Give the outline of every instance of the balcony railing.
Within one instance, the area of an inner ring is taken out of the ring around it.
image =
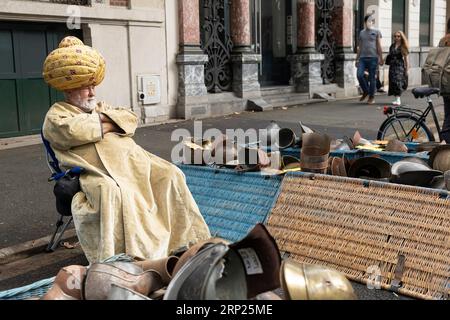
[[[76,5],[89,6],[91,1],[92,0],[32,0],[30,1],[45,2],[61,4]]]

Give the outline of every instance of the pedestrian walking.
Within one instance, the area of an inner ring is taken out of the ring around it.
[[[374,28],[374,23],[375,21],[373,15],[366,15],[364,19],[365,27],[359,34],[359,42],[357,52],[356,67],[358,68],[357,75],[360,86],[363,92],[360,101],[364,101],[369,96],[368,103],[371,104],[375,103],[374,97],[376,89],[376,74],[378,65],[383,65],[381,41],[382,35],[380,31]],[[364,72],[367,70],[369,74],[368,80],[365,79]]]
[[[406,90],[408,86],[409,57],[409,48],[408,41],[405,35],[402,31],[398,31],[394,33],[394,40],[390,47],[388,56],[386,58],[386,64],[389,65],[389,86],[388,95],[396,97],[392,104],[397,106],[401,105],[401,96],[402,92]]]

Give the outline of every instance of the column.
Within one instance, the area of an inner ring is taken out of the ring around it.
[[[355,65],[356,55],[353,51],[352,46],[352,29],[353,15],[352,0],[335,0],[335,6],[332,12],[332,21],[331,19],[334,41],[335,39],[335,52],[336,74],[335,80],[338,86],[344,88],[344,96],[350,96],[358,94],[357,86],[356,69]]]
[[[297,18],[298,24],[297,43],[299,48],[301,52],[309,52],[316,53],[315,44],[315,0],[299,0],[297,6]]]
[[[233,44],[233,52],[250,52],[251,48],[250,13],[250,4],[249,0],[233,0],[230,7],[231,31],[231,36]]]
[[[179,26],[179,55],[177,56],[179,88],[177,111],[178,116],[187,119],[206,117],[210,115],[210,107],[208,102],[204,76],[204,66],[208,60],[208,56],[203,53],[200,47],[199,0],[178,0]]]
[[[233,51],[231,56],[233,67],[233,92],[238,96],[249,100],[247,109],[259,111],[273,109],[273,107],[265,102],[261,97],[260,86],[258,79],[258,65],[261,61],[261,55],[252,52],[251,47],[251,33],[250,0],[233,0],[230,7],[231,31],[231,37],[233,44]]]
[[[421,51],[420,44],[420,1],[410,1],[408,5],[409,10],[407,15],[408,19],[407,28],[407,32],[406,34],[408,38],[410,48],[409,63],[410,61],[409,82],[409,86],[421,86],[422,82],[422,79],[420,63],[420,55]]]
[[[315,38],[316,34],[315,17],[315,0],[298,0],[297,3],[298,30],[297,37],[298,48],[297,53],[291,59],[292,67],[291,69],[293,73],[292,77],[293,81],[296,86],[296,92],[308,93],[312,96],[314,90],[321,86],[323,82],[321,75],[321,63],[324,59],[324,55],[317,52],[316,49]]]

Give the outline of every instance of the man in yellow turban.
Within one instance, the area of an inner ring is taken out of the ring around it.
[[[66,101],[56,103],[51,107],[46,116],[43,128],[44,137],[49,141],[63,167],[81,166],[86,170],[80,177],[81,191],[74,196],[71,208],[78,237],[83,250],[90,263],[97,262],[118,254],[123,253],[148,259],[157,259],[165,257],[172,251],[199,240],[210,238],[210,232],[186,184],[184,175],[176,166],[146,151],[135,143],[132,138],[138,125],[137,116],[132,112],[124,108],[114,108],[103,102],[97,103],[95,96],[95,87],[103,81],[105,70],[105,61],[97,51],[85,45],[76,37],[66,37],[44,62],[44,80],[51,86],[64,92]]]

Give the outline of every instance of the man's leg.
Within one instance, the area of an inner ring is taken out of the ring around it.
[[[383,85],[380,79],[380,74],[379,67],[377,67],[376,78],[376,86],[377,92],[382,92],[380,93],[384,92],[383,87]]]
[[[370,104],[374,103],[374,99],[376,88],[376,74],[378,63],[378,59],[376,58],[370,58],[368,64],[369,80],[368,78],[369,86],[368,92],[369,96],[369,100],[368,103]]]
[[[164,221],[170,233],[168,240],[168,250],[167,255],[171,251],[176,250],[190,243],[196,243],[201,240],[207,239],[211,237],[209,229],[186,183],[186,179],[184,174],[179,168],[163,159],[152,154],[148,154],[151,160],[151,183],[160,221]]]
[[[450,96],[444,96],[444,121],[441,134],[443,140],[445,140],[447,144],[450,144]]]
[[[108,258],[120,253],[126,253],[123,225],[121,191],[114,180],[107,176],[86,176],[82,180],[83,192],[78,192],[74,197],[72,201],[72,210],[75,228],[82,248],[89,262],[94,263]]]
[[[367,97],[369,90],[367,81],[364,74],[365,71],[367,66],[366,63],[366,59],[361,57],[357,71],[357,76],[360,86],[360,87],[363,92],[363,94],[361,98],[361,101],[365,99],[365,97]]]

